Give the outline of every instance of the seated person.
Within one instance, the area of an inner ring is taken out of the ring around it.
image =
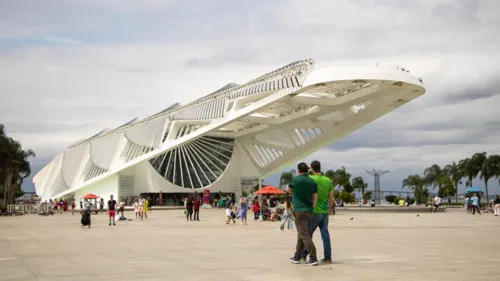
[[[86,226],[89,228],[90,228],[91,224],[91,211],[89,210],[85,210],[82,214],[81,222],[82,226],[82,228]]]
[[[275,211],[271,213],[271,221],[273,222],[277,220],[278,216],[276,209],[275,210]]]

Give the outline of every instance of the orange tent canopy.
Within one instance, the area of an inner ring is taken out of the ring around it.
[[[261,189],[258,191],[254,193],[257,194],[285,194],[285,192],[284,191],[277,188],[278,187],[270,186],[266,186]]]
[[[90,193],[82,197],[84,199],[95,199],[100,198],[100,197],[92,193]]]

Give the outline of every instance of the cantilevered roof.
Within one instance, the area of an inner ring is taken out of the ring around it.
[[[217,100],[227,98],[231,99],[245,95],[250,95],[263,88],[262,82],[271,79],[281,79],[286,81],[285,77],[292,75],[300,75],[304,69],[314,64],[312,58],[307,60],[297,61],[263,75],[248,82],[243,84],[230,83],[219,89],[211,93],[184,105],[176,103],[157,113],[141,120],[134,119],[115,129],[106,131],[102,131],[98,134],[86,139],[80,141],[70,146],[73,147],[103,136],[117,133],[122,131],[127,128],[157,119],[166,116],[182,114],[181,111],[191,110],[191,108],[210,100]],[[290,81],[290,83],[299,85],[299,81]],[[275,85],[277,88],[281,87],[277,80]],[[286,85],[282,82],[283,87]]]

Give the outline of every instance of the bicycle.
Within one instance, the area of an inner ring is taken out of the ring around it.
[[[469,213],[472,213],[473,211],[473,205],[471,204],[467,204],[467,209],[465,210]]]
[[[481,211],[482,209],[483,213],[494,213],[494,209],[491,207],[490,206],[488,203],[483,203],[482,206]]]

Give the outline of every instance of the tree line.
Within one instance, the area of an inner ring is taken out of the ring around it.
[[[363,200],[367,200],[371,199],[372,191],[367,191],[368,184],[364,181],[363,177],[355,177],[351,179],[352,175],[346,171],[345,165],[339,169],[335,170],[328,170],[323,174],[331,180],[334,187],[334,197],[340,200],[345,203],[352,203],[356,200],[354,192],[355,190],[359,190],[361,192]],[[280,177],[280,188],[283,189],[290,183],[292,179],[296,174],[295,169],[287,172],[283,172]]]
[[[458,187],[465,178],[465,187],[472,187],[472,181],[477,178],[481,179],[484,183],[485,190],[485,194],[489,199],[488,182],[493,178],[498,179],[500,185],[500,155],[495,154],[489,155],[485,152],[475,154],[468,158],[463,159],[441,167],[437,164],[434,164],[429,167],[425,168],[423,174],[408,175],[402,182],[402,188],[408,188],[413,191],[417,204],[426,203],[431,190],[438,189],[438,193],[440,197],[446,197],[455,196],[456,202],[458,202]],[[351,174],[347,172],[343,165],[340,169],[334,170],[328,170],[323,174],[330,178],[335,188],[335,197],[346,203],[351,203],[355,201],[354,190],[360,190],[364,200],[371,200],[372,191],[366,191],[368,184],[364,181],[363,177],[356,177],[351,180]],[[283,172],[280,177],[280,189],[286,187],[295,175],[295,170],[287,171]]]
[[[499,179],[500,185],[500,155],[495,154],[489,155],[485,152],[476,153],[468,158],[463,159],[457,162],[453,162],[442,167],[437,164],[432,165],[424,169],[423,175],[416,174],[407,176],[402,182],[402,187],[412,189],[418,202],[428,198],[429,192],[429,188],[433,189],[438,188],[438,195],[441,197],[455,196],[456,202],[458,202],[458,187],[465,178],[465,187],[472,187],[472,181],[479,177],[484,183],[486,198],[489,198],[488,186],[488,182],[493,178]]]
[[[24,150],[20,142],[12,138],[7,136],[4,125],[0,124],[0,196],[2,196],[2,203],[5,205],[14,203],[16,197],[22,196],[23,194],[21,187],[23,180],[31,174],[31,166],[29,160],[30,158],[35,157],[35,153],[31,150]]]

